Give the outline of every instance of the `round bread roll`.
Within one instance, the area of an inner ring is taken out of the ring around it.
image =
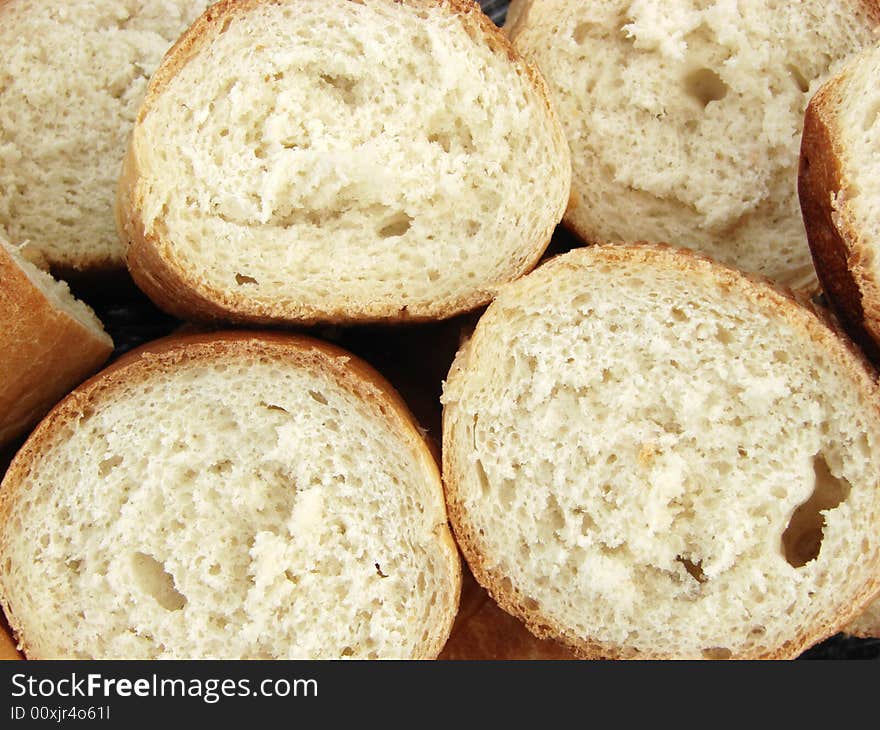
[[[0,488],[0,602],[27,658],[435,658],[445,643],[455,615],[460,587],[460,559],[448,529],[438,467],[402,400],[374,370],[342,350],[304,337],[265,333],[224,333],[175,337],[153,343],[125,357],[80,387],[50,413],[16,456]]]
[[[422,320],[445,318],[488,302],[502,284],[530,270],[543,253],[567,203],[570,183],[569,153],[562,129],[549,106],[546,86],[534,68],[519,59],[501,33],[471,0],[282,0],[245,0],[215,4],[179,41],[152,80],[136,122],[119,189],[118,218],[133,279],[161,308],[180,317],[256,323]]]
[[[606,245],[577,250],[554,259],[504,290],[489,308],[452,366],[444,392],[443,470],[452,527],[475,577],[506,610],[523,619],[538,636],[559,638],[585,658],[790,658],[841,629],[880,590],[880,396],[874,373],[845,338],[789,294],[687,251],[651,245]]]
[[[830,303],[846,329],[876,364],[880,364],[880,204],[880,122],[877,117],[880,106],[880,46],[859,55],[815,94],[807,108],[802,139],[799,190],[803,216],[818,275]]]
[[[757,272],[789,284],[808,286],[816,282],[798,205],[796,178],[803,112],[811,95],[844,58],[875,43],[880,22],[880,5],[874,0],[768,0],[732,3],[720,0],[521,0],[512,7],[506,28],[517,50],[537,63],[551,88],[552,98],[571,144],[573,169],[572,200],[564,221],[588,242],[673,241],[748,271]]]
[[[63,396],[97,370],[113,352],[113,342],[92,310],[72,295],[64,282],[58,281],[26,259],[18,248],[10,244],[0,236],[0,447],[22,435],[50,410]]]
[[[67,274],[82,271],[124,270],[124,250],[117,236],[113,212],[115,192],[127,140],[149,77],[178,36],[209,4],[208,0],[65,0],[59,3],[42,0],[6,0],[0,3],[0,176],[0,225],[14,241],[27,241],[44,255],[53,270]]]

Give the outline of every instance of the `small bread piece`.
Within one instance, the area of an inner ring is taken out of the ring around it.
[[[880,22],[880,5],[874,0],[818,0],[735,3],[718,0],[527,0],[512,7],[505,27],[518,51],[538,64],[551,89],[553,101],[571,144],[573,169],[572,200],[564,221],[589,243],[639,241],[676,242],[744,270],[764,274],[784,283],[809,286],[815,279],[797,199],[796,177],[801,126],[807,101],[826,77],[853,53],[874,44]]]
[[[56,280],[24,258],[17,248],[0,237],[0,446],[23,434],[42,417],[66,394],[98,369],[112,353],[113,343],[92,309],[72,296],[66,284]]]
[[[583,657],[636,658],[790,658],[836,632],[860,612],[880,588],[880,400],[874,373],[849,341],[789,294],[687,251],[658,246],[620,244],[579,249],[552,260],[504,290],[486,312],[453,364],[444,392],[443,469],[452,528],[475,577],[505,609],[525,620],[536,635],[559,637]]]
[[[0,601],[27,658],[433,658],[443,648],[456,612],[460,586],[460,562],[447,525],[438,467],[404,404],[377,372],[342,350],[308,338],[268,333],[222,333],[168,338],[129,354],[72,393],[42,422],[16,456],[0,488]]]
[[[501,33],[471,0],[281,0],[245,0],[215,4],[181,39],[154,76],[137,119],[119,190],[118,217],[132,278],[161,308],[180,317],[258,323],[424,320],[445,318],[488,302],[502,284],[530,270],[543,253],[567,203],[570,183],[569,154],[563,131],[549,105],[546,85],[533,67],[519,59]]]
[[[0,225],[14,241],[27,241],[45,255],[53,271],[66,275],[83,271],[124,270],[124,251],[116,232],[113,209],[116,186],[130,130],[147,85],[148,78],[177,37],[208,6],[208,0],[68,0],[51,3],[40,0],[6,0],[0,3],[0,176]]]
[[[818,275],[829,301],[842,324],[876,364],[880,364],[880,208],[880,90],[880,50],[880,46],[860,54],[837,75],[820,88],[808,105],[805,117],[799,176],[799,194],[808,237]]]
[[[557,642],[547,639],[540,639],[530,633],[522,622],[501,609],[475,580],[468,570],[464,570],[460,607],[449,639],[438,659],[443,660],[472,661],[525,660],[572,660],[578,658],[565,647]]]

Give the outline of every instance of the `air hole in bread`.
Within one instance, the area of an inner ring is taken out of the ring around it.
[[[379,563],[374,563],[377,575],[381,578],[385,578],[389,577],[388,574],[387,574],[383,572]]]
[[[734,340],[733,336],[730,331],[721,325],[717,325],[716,328],[715,336],[718,341],[723,344],[731,344]]]
[[[790,64],[785,67],[801,92],[806,94],[809,90],[810,82],[804,75],[796,66]]]
[[[675,558],[685,569],[690,576],[700,584],[704,583],[707,579],[702,570],[702,560],[693,561],[680,555]]]
[[[348,657],[353,656],[354,653],[352,648],[350,647],[344,647],[341,653],[342,658],[343,657]]]
[[[385,220],[377,232],[379,236],[384,239],[402,236],[410,229],[413,219],[404,212],[400,212]]]
[[[323,83],[338,92],[340,98],[346,105],[354,105],[358,102],[355,92],[358,84],[357,80],[351,77],[340,75],[323,74],[319,77]]]
[[[236,273],[235,280],[238,285],[255,284],[259,283],[257,279],[240,273]]]
[[[671,310],[671,314],[673,319],[679,322],[686,322],[690,319],[687,313],[682,309],[674,306]]]
[[[726,660],[731,658],[732,654],[730,649],[723,647],[710,647],[702,650],[703,658],[709,660]]]
[[[490,490],[490,486],[489,481],[481,461],[479,459],[475,461],[475,469],[481,491],[484,496],[489,494]]]
[[[866,131],[870,130],[877,121],[878,114],[880,114],[880,100],[878,100],[869,106],[863,121],[863,130]]]
[[[554,494],[549,494],[544,520],[553,532],[562,530],[565,526],[565,514]],[[513,487],[512,481],[510,488],[512,493]]]
[[[289,413],[286,409],[280,406],[274,404],[268,403],[262,403],[261,405],[268,410]]]
[[[109,457],[101,461],[98,466],[98,474],[100,478],[104,478],[108,476],[113,469],[120,465],[123,461],[123,457],[120,455],[116,455],[112,457]]]
[[[136,552],[132,557],[132,570],[135,581],[139,589],[144,593],[150,596],[161,606],[169,611],[179,611],[187,604],[187,598],[177,591],[173,578],[165,569],[164,565],[152,556],[141,552]]]
[[[573,40],[578,44],[582,44],[590,34],[590,31],[594,24],[589,22],[582,22],[576,26],[572,33]]]
[[[308,395],[314,400],[319,403],[327,406],[328,402],[325,396],[319,392],[313,390],[309,390]]]
[[[833,475],[823,455],[819,453],[812,459],[815,478],[813,491],[808,500],[796,508],[782,537],[783,552],[787,561],[792,567],[799,568],[818,557],[824,535],[825,517],[823,512],[836,508],[849,496],[851,486],[847,480]]]
[[[460,120],[456,119],[451,125],[448,121],[437,120],[433,121],[427,138],[430,143],[437,144],[448,154],[453,151],[471,153],[475,151],[475,146],[472,131]]]
[[[684,80],[686,93],[699,102],[704,109],[710,102],[718,101],[724,98],[729,90],[727,85],[716,72],[708,68],[701,68],[687,74]]]

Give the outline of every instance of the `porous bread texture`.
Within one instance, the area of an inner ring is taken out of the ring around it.
[[[544,250],[569,198],[570,156],[561,126],[549,106],[546,86],[534,68],[520,60],[501,33],[471,0],[260,1],[217,3],[178,44],[154,78],[136,124],[119,191],[118,212],[121,235],[129,243],[128,264],[135,281],[165,310],[184,317],[248,322],[421,320],[447,317],[487,302],[501,284],[530,270]]]
[[[98,369],[112,353],[113,342],[92,310],[72,295],[66,283],[56,280],[26,259],[19,247],[12,245],[0,235],[0,374],[0,445],[7,444],[27,430],[70,390]]]
[[[801,151],[799,190],[805,224],[817,271],[828,299],[848,331],[876,363],[880,361],[880,216],[880,124],[877,120],[880,101],[877,83],[880,78],[880,46],[861,53],[816,93],[807,108]]]
[[[403,404],[374,371],[345,352],[305,338],[278,335],[222,334],[181,338],[151,346],[92,379],[51,413],[16,456],[0,490],[0,600],[28,658],[434,658],[445,643],[457,606],[461,566],[447,526],[438,468]]]
[[[606,245],[577,250],[557,258],[505,289],[488,309],[454,363],[444,390],[444,478],[453,530],[476,577],[505,609],[524,619],[538,636],[558,636],[582,656],[621,658],[788,658],[841,629],[880,589],[880,449],[880,403],[873,373],[843,338],[787,294],[689,252],[658,246]]]
[[[124,251],[116,232],[113,211],[115,192],[127,139],[149,78],[172,43],[208,4],[207,0],[69,0],[51,3],[40,0],[8,0],[0,3],[0,149],[0,225],[14,241],[27,241],[44,253],[54,270],[124,269]]]
[[[851,54],[876,42],[880,11],[875,1],[833,0],[727,2],[720,0],[532,0],[515,7],[508,29],[518,50],[537,63],[548,82],[571,146],[573,170],[572,201],[564,221],[585,240],[591,243],[642,240],[673,243],[700,251],[746,271],[762,273],[786,284],[809,286],[815,279],[797,199],[796,172],[804,108],[820,84]]]

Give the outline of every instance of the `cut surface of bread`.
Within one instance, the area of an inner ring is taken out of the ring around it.
[[[19,249],[0,237],[0,445],[6,444],[35,424],[55,403],[100,367],[113,352],[113,342],[92,310],[72,295],[64,282],[56,280],[24,258]]]
[[[262,1],[218,2],[181,39],[152,80],[137,121],[119,189],[117,215],[132,277],[164,309],[181,317],[266,323],[444,318],[486,303],[503,283],[529,271],[544,250],[569,198],[570,162],[563,131],[549,105],[546,86],[534,68],[518,58],[502,34],[471,0]]]
[[[376,372],[344,351],[307,338],[265,333],[217,333],[159,340],[118,361],[75,391],[45,419],[16,456],[0,488],[0,600],[27,658],[434,658],[445,643],[458,605],[460,561],[447,526],[438,467],[404,404]]]
[[[504,608],[523,619],[537,635],[561,638],[582,656],[620,658],[790,658],[834,633],[863,609],[880,587],[880,402],[873,372],[847,339],[790,295],[690,252],[650,245],[605,245],[576,250],[551,261],[505,289],[488,309],[452,366],[444,392],[444,478],[453,530],[475,576]]]
[[[731,3],[718,0],[592,0],[525,0],[512,10],[506,28],[519,52],[536,62],[552,90],[552,99],[565,128],[572,149],[572,201],[564,221],[589,243],[639,241],[670,242],[696,250],[747,271],[757,272],[794,286],[815,280],[798,203],[796,185],[799,143],[804,110],[811,95],[844,59],[876,42],[880,13],[877,2],[808,0]]]
[[[804,220],[817,271],[825,293],[844,326],[875,363],[880,363],[880,211],[880,124],[877,117],[880,106],[880,48],[875,47],[859,55],[815,94],[806,110],[799,176],[799,189]]]
[[[113,211],[115,191],[128,136],[150,75],[178,36],[208,5],[207,0],[67,0],[53,4],[40,0],[8,0],[0,3],[0,163],[0,225],[14,241],[28,241],[44,254],[55,271],[124,269],[124,251],[116,232]]]

